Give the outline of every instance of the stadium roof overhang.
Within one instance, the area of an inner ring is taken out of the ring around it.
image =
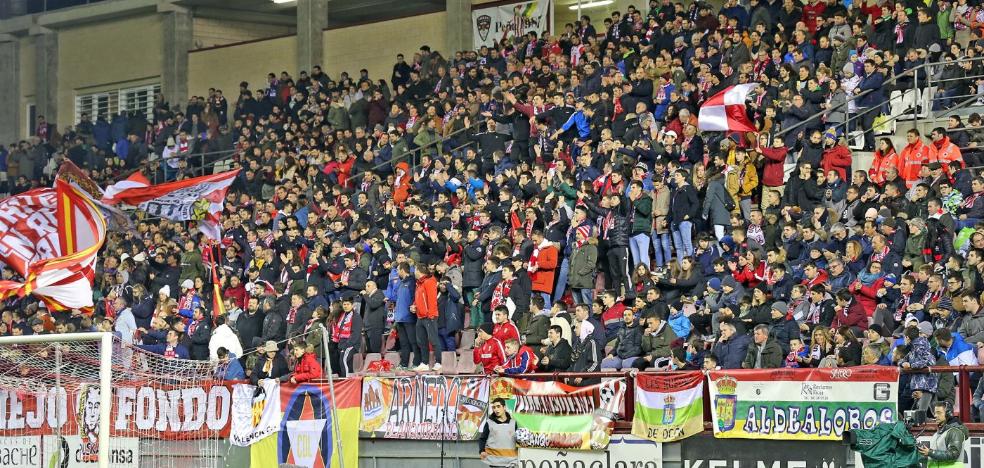
[[[446,0],[328,0],[328,27],[336,28],[441,11],[445,10]],[[194,16],[198,17],[233,20],[269,24],[296,25],[296,1],[276,3],[272,0],[239,0],[232,2],[225,0],[178,0],[178,5],[191,9]]]

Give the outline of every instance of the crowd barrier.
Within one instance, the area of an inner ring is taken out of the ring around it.
[[[794,442],[808,442],[812,450],[839,444],[845,430],[899,420],[900,369],[881,365],[846,368],[644,372],[556,373],[522,375],[515,378],[482,376],[403,375],[366,375],[332,381],[322,380],[297,385],[269,380],[257,388],[242,382],[204,382],[199,387],[172,389],[173,385],[148,383],[114,386],[111,436],[167,440],[219,439],[250,451],[252,460],[273,460],[295,453],[343,456],[356,467],[360,440],[472,442],[478,438],[492,400],[502,397],[517,423],[516,441],[531,458],[553,452],[584,460],[604,458],[609,467],[613,459],[633,462],[625,466],[647,466],[648,460],[635,457],[632,446],[679,443],[681,461],[701,455],[710,466],[715,452],[702,445],[753,447],[767,442],[769,456],[785,457],[782,446],[796,454]],[[44,409],[59,407],[75,415],[85,400],[61,390],[51,389],[30,393],[0,387],[0,442],[12,437],[40,446],[52,435],[85,435],[73,420],[57,424]],[[903,372],[955,373],[958,415],[974,431],[984,426],[970,423],[971,374],[984,371],[984,366],[941,367]],[[844,450],[824,448],[821,458]],[[764,456],[758,451],[740,450],[752,458]],[[346,447],[342,452],[331,450],[338,441]]]

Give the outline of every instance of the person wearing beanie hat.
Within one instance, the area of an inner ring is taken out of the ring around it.
[[[506,362],[506,355],[503,343],[493,336],[493,325],[490,323],[483,323],[478,328],[475,346],[473,350],[473,359],[476,364],[481,366],[485,374],[493,374],[496,367],[503,366]],[[467,373],[470,370],[462,370]]]
[[[837,172],[840,180],[849,180],[848,173],[851,169],[852,161],[852,157],[850,149],[842,143],[840,131],[836,127],[831,127],[826,130],[824,134],[824,149],[821,161],[821,167],[826,175],[832,170]]]
[[[574,302],[580,304],[590,304],[594,298],[595,277],[596,273],[598,256],[597,240],[591,236],[591,226],[584,224],[575,229],[575,237],[568,263],[569,269],[567,280],[567,284],[571,289]]]
[[[791,350],[790,342],[794,339],[798,339],[800,336],[799,324],[788,314],[788,303],[781,301],[775,301],[770,308],[770,332],[771,338],[777,342],[782,350],[784,355],[789,354]]]
[[[722,288],[722,280],[716,277],[713,277],[708,281],[707,286],[708,289],[714,292],[720,292]]]

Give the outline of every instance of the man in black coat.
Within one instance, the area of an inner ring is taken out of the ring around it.
[[[262,302],[262,308],[264,315],[260,336],[253,339],[252,348],[257,347],[268,341],[273,341],[278,342],[284,339],[286,334],[286,324],[283,316],[277,309],[273,297],[267,297]]]
[[[472,303],[474,305],[479,305],[482,313],[482,323],[492,323],[491,302],[495,288],[502,279],[502,274],[497,260],[490,259],[485,262],[485,276]]]
[[[383,336],[385,332],[387,313],[385,301],[385,296],[383,291],[379,290],[375,282],[366,282],[365,288],[362,292],[362,314],[364,317],[364,327],[367,339],[367,353],[379,353],[383,352]]]
[[[254,386],[258,384],[259,380],[268,379],[280,379],[290,374],[290,370],[285,359],[279,351],[279,348],[276,341],[267,341],[262,348],[263,354],[257,359],[249,380]]]
[[[678,170],[674,175],[675,188],[671,195],[670,214],[671,229],[673,241],[678,252],[682,252],[682,256],[692,256],[694,251],[692,239],[694,223],[698,215],[701,206],[699,202],[698,195],[693,186],[688,183],[686,170]]]
[[[211,336],[212,329],[210,320],[206,318],[204,309],[200,307],[196,307],[193,313],[193,318],[186,331],[189,341],[189,350],[190,358],[194,360],[209,360],[209,350],[208,346]]]
[[[345,268],[336,284],[337,291],[336,298],[349,298],[359,295],[364,288],[368,278],[367,272],[358,266],[355,256],[350,254],[344,257]]]
[[[562,336],[562,328],[558,325],[552,325],[548,331],[548,339],[550,342],[537,368],[547,372],[553,371],[562,372],[568,370],[571,364],[572,349],[569,343]]]
[[[238,318],[236,322],[236,328],[244,353],[255,348],[254,341],[262,335],[264,319],[265,317],[259,310],[259,299],[255,297],[250,297],[247,303],[247,309]]]

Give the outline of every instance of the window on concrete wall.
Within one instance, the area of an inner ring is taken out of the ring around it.
[[[83,113],[88,114],[89,118],[93,120],[99,115],[105,115],[107,119],[111,119],[113,115],[123,111],[129,112],[142,111],[148,118],[153,115],[154,97],[162,89],[159,84],[136,87],[127,88],[96,93],[77,95],[75,99],[75,123],[79,122]]]

